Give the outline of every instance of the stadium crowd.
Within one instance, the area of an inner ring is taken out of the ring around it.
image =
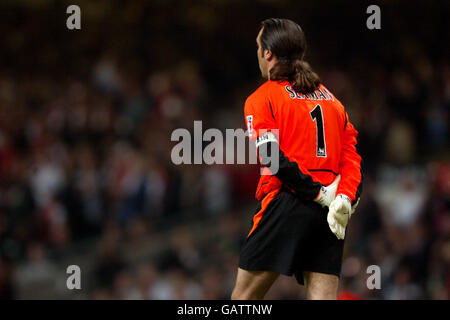
[[[235,278],[240,245],[249,231],[256,203],[253,197],[259,170],[256,165],[174,165],[171,161],[171,132],[178,127],[192,129],[194,120],[203,120],[203,128],[244,128],[243,105],[245,99],[260,83],[255,54],[247,42],[254,41],[261,16],[256,15],[239,41],[238,31],[219,26],[227,19],[227,13],[211,18],[208,8],[195,6],[186,12],[186,25],[195,20],[198,24],[185,31],[193,33],[192,39],[176,42],[184,25],[180,21],[169,27],[155,16],[167,17],[173,8],[171,3],[150,8],[140,1],[112,10],[105,5],[104,15],[87,17],[82,33],[75,36],[52,20],[57,11],[49,0],[48,8],[6,7],[13,13],[0,24],[7,30],[0,75],[0,298],[7,299],[71,296],[62,288],[56,296],[60,273],[65,280],[65,262],[79,260],[90,265],[79,299],[229,299]],[[420,38],[404,37],[406,21],[398,19],[382,48],[372,50],[367,41],[359,51],[346,51],[345,56],[320,51],[319,37],[335,37],[338,31],[305,29],[311,36],[309,58],[325,84],[344,104],[359,134],[359,149],[364,161],[365,179],[362,199],[348,229],[342,272],[340,299],[450,299],[450,168],[448,142],[450,94],[450,63],[422,44]],[[272,299],[303,299],[304,291],[292,278],[282,277],[267,295]],[[380,290],[369,290],[366,285],[368,265],[379,265],[382,278]],[[106,32],[94,28],[105,22],[105,14],[116,16]],[[431,42],[442,36],[432,31],[422,34]],[[30,11],[50,17],[46,26]],[[224,43],[207,46],[215,33]],[[436,27],[442,20],[438,13],[424,18],[434,19]],[[20,23],[6,25],[19,16],[27,18]],[[157,36],[151,33],[158,24],[163,26]],[[45,283],[49,291],[34,289]]]

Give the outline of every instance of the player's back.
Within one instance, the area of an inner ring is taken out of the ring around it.
[[[327,186],[334,180],[339,171],[339,163],[342,146],[342,138],[347,119],[344,107],[331,93],[325,86],[320,85],[318,90],[306,95],[295,92],[288,82],[267,81],[247,99],[245,113],[248,121],[250,115],[254,129],[277,129],[279,134],[279,146],[290,161],[294,161],[302,168],[306,169],[313,179]],[[258,190],[263,186],[266,192],[274,188],[278,188],[282,185],[275,176],[262,176]]]

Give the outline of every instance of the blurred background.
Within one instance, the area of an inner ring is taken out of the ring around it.
[[[449,29],[450,2],[446,1],[379,1],[375,2],[262,0],[256,1],[219,0],[181,1],[170,0],[100,1],[4,0],[0,2],[1,49],[0,54],[0,299],[229,299],[234,282],[240,246],[249,231],[256,204],[254,197],[259,171],[257,165],[172,165],[170,133],[177,128],[192,129],[194,120],[203,120],[203,128],[245,128],[243,109],[245,98],[262,83],[257,63],[255,39],[261,21],[269,17],[289,18],[299,23],[305,31],[309,47],[306,58],[345,107],[359,133],[359,150],[364,160],[366,178],[362,198],[347,234],[340,290],[340,299],[450,299],[450,158],[448,137],[450,96]],[[292,278],[281,276],[266,298],[277,299],[304,299],[304,289]],[[66,267],[73,264],[82,267],[82,290],[66,289]],[[81,6],[81,31],[66,29],[66,7],[72,3]],[[366,267],[373,264],[381,266],[381,290],[366,289]],[[367,5],[378,4],[381,9],[381,30],[366,29]]]

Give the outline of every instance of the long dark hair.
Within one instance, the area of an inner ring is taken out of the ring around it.
[[[313,71],[308,63],[303,60],[306,49],[306,41],[304,33],[300,26],[296,23],[287,19],[281,19],[272,18],[264,20],[261,24],[263,30],[260,38],[260,42],[263,49],[269,50],[277,57],[278,61],[270,71],[270,80],[279,81],[288,81],[296,92],[301,93],[309,93],[315,91],[318,87],[321,81],[318,75]]]

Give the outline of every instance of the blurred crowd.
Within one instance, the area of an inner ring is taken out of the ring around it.
[[[174,7],[174,2],[147,4],[141,1],[113,9],[105,5],[96,11],[84,1],[86,18],[82,32],[75,36],[57,25],[54,1],[38,9],[25,1],[22,7],[3,5],[11,14],[2,21],[7,32],[0,72],[0,299],[69,297],[87,299],[229,299],[235,279],[240,245],[250,229],[256,203],[253,197],[258,177],[256,165],[173,165],[170,158],[172,146],[171,133],[176,128],[192,129],[194,120],[203,120],[203,128],[244,128],[243,105],[246,97],[261,84],[253,42],[258,30],[258,22],[267,16],[265,9],[277,6],[269,1],[247,21],[249,28],[237,31],[224,23],[235,10],[242,15],[246,5],[234,6],[211,19],[211,9],[182,3],[173,13],[181,18],[169,26],[163,25]],[[339,44],[332,42],[333,50],[322,52],[318,38],[327,35],[331,40],[340,30],[304,28],[311,37],[309,59],[325,84],[346,107],[352,121],[359,132],[358,149],[364,160],[365,181],[361,201],[348,229],[342,272],[340,299],[450,299],[450,159],[449,148],[450,64],[445,54],[423,45],[420,38],[404,37],[406,21],[399,19],[377,48],[362,40],[359,49],[338,55]],[[296,284],[295,279],[282,276],[270,291],[267,299],[304,299],[304,288]],[[81,264],[85,280],[80,294],[74,296],[65,287],[67,262]],[[366,283],[369,265],[379,265],[382,279],[380,290],[368,290]],[[95,28],[105,22],[107,14],[122,18],[108,22],[114,34],[100,42],[105,34]],[[420,35],[431,41],[439,41],[440,34],[431,30]],[[312,27],[311,17],[300,16],[298,21]],[[424,17],[444,24],[441,14]],[[191,35],[177,43],[183,29]],[[40,23],[39,14],[49,18],[46,25]],[[221,43],[208,45],[215,34]],[[195,21],[193,28],[182,29]]]

